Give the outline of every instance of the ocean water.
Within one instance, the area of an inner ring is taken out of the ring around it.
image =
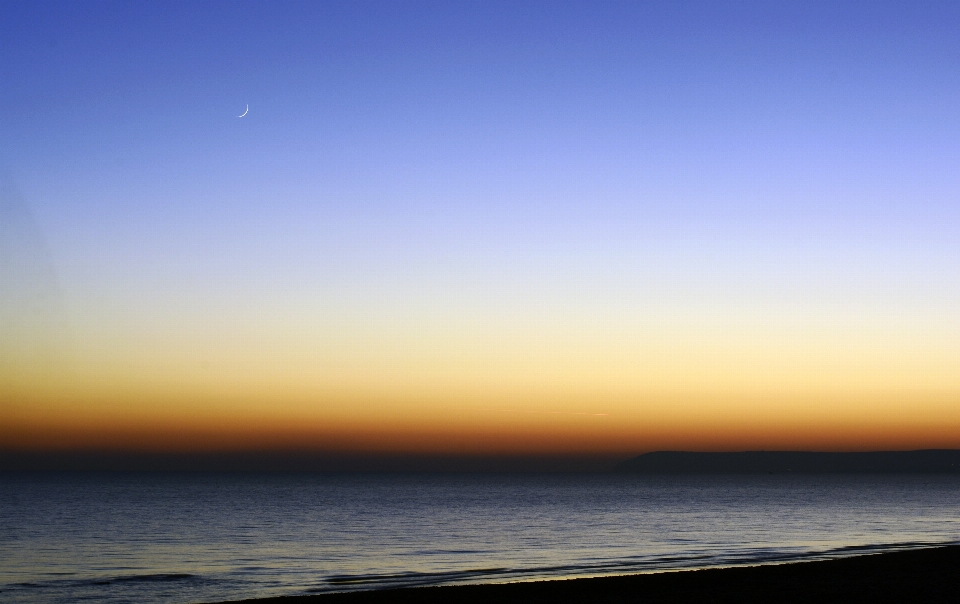
[[[960,476],[755,476],[651,477],[615,475],[383,475],[361,474],[254,475],[238,474],[10,474],[0,476],[0,602],[107,602],[168,603],[213,602],[252,597],[469,582],[494,582],[627,573],[830,557],[960,541]]]

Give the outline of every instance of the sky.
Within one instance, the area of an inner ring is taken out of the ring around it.
[[[386,455],[630,455],[658,449],[721,450],[764,449],[852,450],[960,447],[960,44],[960,6],[950,2],[156,2],[30,2],[0,4],[0,450],[194,451],[308,450]]]

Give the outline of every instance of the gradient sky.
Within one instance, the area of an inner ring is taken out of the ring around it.
[[[334,451],[496,454],[633,453],[657,449],[854,449],[960,447],[960,7],[955,2],[477,3],[30,2],[0,6],[0,448],[194,450],[300,448]]]

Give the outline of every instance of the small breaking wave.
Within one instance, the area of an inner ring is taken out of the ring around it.
[[[139,582],[163,582],[178,581],[199,578],[197,575],[185,573],[156,573],[158,574],[128,575],[118,576],[90,581],[93,585],[108,585],[114,583]]]
[[[11,583],[8,587],[25,588],[46,588],[54,585],[78,587],[93,586],[103,586],[115,584],[172,582],[202,579],[199,575],[184,573],[152,573],[150,574],[135,574],[119,575],[81,579],[55,579],[51,581]]]

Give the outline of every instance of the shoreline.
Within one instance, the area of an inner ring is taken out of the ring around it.
[[[653,602],[779,602],[860,602],[953,601],[960,586],[960,544],[880,553],[863,554],[825,560],[791,562],[586,578],[559,579],[523,582],[415,587],[235,600],[229,604],[367,604],[516,602],[526,604]]]

